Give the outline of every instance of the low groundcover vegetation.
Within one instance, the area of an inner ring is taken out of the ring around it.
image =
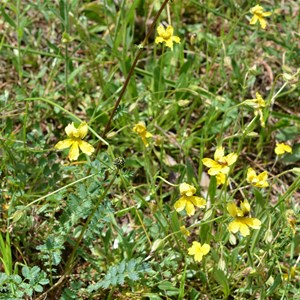
[[[259,1],[98,0],[94,1],[68,0],[42,1],[2,0],[0,6],[0,104],[1,114],[0,135],[1,175],[0,190],[1,208],[0,255],[0,299],[228,299],[300,299],[300,217],[300,104],[300,70],[299,1]]]

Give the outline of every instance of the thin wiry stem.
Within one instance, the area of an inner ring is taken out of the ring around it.
[[[163,10],[169,1],[170,0],[165,0],[155,17],[151,25],[149,30],[140,46],[136,56],[132,64],[121,91],[119,96],[112,111],[103,133],[102,136],[103,140],[111,127],[111,123],[116,111],[119,106],[122,99],[126,91],[126,89],[128,85],[133,73],[139,59],[143,51],[143,49],[154,29],[157,21]],[[98,143],[95,153],[95,157],[99,153],[102,144],[101,139]]]

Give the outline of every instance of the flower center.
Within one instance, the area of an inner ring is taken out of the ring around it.
[[[163,39],[167,40],[170,39],[171,35],[169,32],[164,32],[162,35]]]
[[[217,161],[219,165],[224,166],[222,167],[228,166],[228,165],[227,161],[223,158],[221,158]]]

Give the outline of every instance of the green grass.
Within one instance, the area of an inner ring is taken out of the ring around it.
[[[152,1],[145,0],[121,1],[29,1],[13,0],[0,3],[0,107],[1,111],[0,136],[0,197],[1,203],[0,262],[0,299],[300,299],[299,170],[300,155],[299,54],[299,1],[265,1],[259,4],[271,13],[266,30],[248,23],[252,16],[249,10],[258,3],[251,1]],[[77,161],[68,161],[69,150],[57,151],[55,145],[66,138],[65,127],[73,121],[77,127],[83,121],[88,122],[89,130],[85,140],[97,150],[90,156],[81,153]],[[260,229],[250,229],[250,235],[233,234],[227,228],[234,218],[227,212],[227,205],[232,202],[238,205],[247,199],[251,206],[250,216],[261,221]],[[225,154],[236,153],[238,157],[228,173],[228,184],[217,185],[215,176],[210,176],[202,158],[213,158],[218,146],[224,146]],[[194,215],[176,211],[174,205],[180,198],[179,185],[185,182],[197,188],[195,195],[206,200],[205,208],[197,208]],[[171,49],[162,44],[155,44],[158,23],[167,25],[170,21],[181,41]],[[246,180],[249,166],[259,173],[268,172],[268,186],[264,188],[255,187]],[[199,263],[188,252],[194,242],[210,245],[210,250]],[[144,122],[152,136],[147,138],[150,147],[145,147],[141,138],[133,129],[138,122]],[[286,143],[292,147],[293,152],[278,156],[274,152],[277,143]],[[258,109],[245,100],[255,99],[258,91],[267,105]],[[180,226],[185,226],[191,235],[185,235]]]

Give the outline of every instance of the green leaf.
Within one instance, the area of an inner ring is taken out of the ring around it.
[[[1,5],[1,13],[3,16],[5,21],[9,24],[14,28],[16,28],[16,24],[15,23],[5,11],[4,7]]]
[[[227,299],[230,293],[229,284],[228,280],[225,274],[222,270],[216,269],[215,268],[213,274],[216,281],[222,286],[222,290],[224,294],[224,299]]]
[[[168,281],[163,281],[165,282],[160,283],[158,286],[159,289],[164,291],[167,295],[171,296],[178,295],[179,293],[179,289],[175,287],[174,287],[172,283]]]

